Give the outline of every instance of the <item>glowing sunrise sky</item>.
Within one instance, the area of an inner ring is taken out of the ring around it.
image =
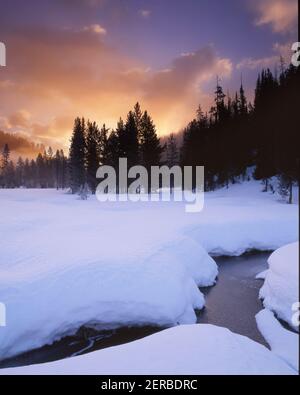
[[[248,91],[253,91],[256,76],[262,67],[269,67],[273,70],[281,53],[289,61],[291,44],[297,40],[297,0],[56,0],[0,0],[0,41],[5,43],[7,50],[7,67],[0,67],[0,131],[26,133],[33,141],[58,146],[67,146],[75,116],[84,116],[113,128],[120,116],[124,117],[137,101],[152,114],[160,135],[178,131],[192,118],[199,103],[207,110],[212,101],[212,94],[217,74],[221,77],[224,92],[233,94],[239,87],[241,76]]]

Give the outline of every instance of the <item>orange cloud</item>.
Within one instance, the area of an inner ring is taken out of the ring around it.
[[[255,5],[259,15],[255,22],[256,26],[271,25],[273,31],[277,33],[281,33],[296,32],[297,27],[298,13],[298,4],[297,0],[263,0],[261,1],[256,1]]]
[[[191,119],[199,102],[208,107],[209,97],[203,92],[202,85],[217,75],[229,77],[233,68],[230,60],[219,58],[212,47],[207,47],[194,52],[180,55],[164,70],[153,70],[136,59],[129,57],[106,44],[98,26],[96,29],[49,31],[45,29],[20,31],[15,31],[7,40],[10,51],[9,66],[1,73],[0,88],[0,101],[4,103],[1,115],[12,130],[19,130],[46,144],[63,145],[67,147],[75,116],[83,116],[95,120],[100,124],[105,123],[113,129],[120,115],[124,117],[138,100],[152,114],[159,133],[163,134],[175,131],[183,127]]]
[[[83,31],[87,31],[92,32],[96,34],[102,35],[106,35],[107,31],[106,29],[99,24],[91,24],[93,25],[85,26],[83,29]]]

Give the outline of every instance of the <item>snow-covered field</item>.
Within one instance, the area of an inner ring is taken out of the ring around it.
[[[227,329],[210,325],[201,324],[197,325],[179,326],[158,333],[143,339],[131,343],[98,351],[78,357],[69,358],[56,362],[17,368],[0,370],[0,374],[48,374],[52,375],[67,374],[77,375],[84,374],[93,375],[106,374],[110,375],[119,374],[174,375],[178,374],[185,375],[193,374],[200,375],[236,375],[240,374],[247,375],[293,375],[297,372],[265,347],[243,336],[235,334]]]
[[[263,301],[264,306],[270,310],[275,312],[279,318],[289,323],[290,326],[296,329],[299,329],[295,320],[293,322],[293,317],[296,317],[299,306],[299,241],[282,247],[273,253],[268,260],[269,268],[265,274],[265,281],[263,286],[260,291],[260,297]]]
[[[1,236],[0,277],[0,302],[6,303],[7,327],[0,327],[0,359],[46,344],[50,344],[65,335],[74,333],[82,324],[104,328],[117,326],[154,324],[162,326],[172,326],[178,324],[192,324],[196,322],[195,309],[204,307],[204,298],[197,286],[206,286],[214,284],[218,268],[208,253],[217,254],[238,255],[250,249],[274,249],[298,240],[298,206],[279,203],[273,195],[260,193],[261,185],[255,181],[206,194],[204,211],[200,213],[185,213],[184,203],[153,202],[149,203],[113,202],[99,203],[93,196],[87,201],[83,201],[74,196],[52,190],[0,190],[0,232]],[[208,333],[207,329],[197,329],[199,335]]]

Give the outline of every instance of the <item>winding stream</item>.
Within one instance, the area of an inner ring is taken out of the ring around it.
[[[238,257],[220,257],[214,258],[219,267],[219,274],[217,283],[214,287],[204,288],[200,289],[205,294],[206,308],[198,313],[198,323],[207,323],[225,327],[236,333],[246,336],[262,344],[268,346],[258,330],[256,325],[255,316],[262,308],[262,303],[258,298],[259,290],[263,284],[263,280],[256,280],[255,276],[268,268],[267,260],[271,253],[262,253],[248,254]]]
[[[207,323],[225,327],[232,331],[248,337],[262,344],[267,345],[256,327],[255,314],[262,309],[262,305],[258,298],[258,292],[264,281],[255,279],[256,274],[267,269],[267,259],[271,253],[258,253],[246,254],[240,257],[219,257],[215,258],[219,268],[219,277],[215,286],[200,289],[205,294],[206,306],[202,311],[197,312],[197,323]],[[0,362],[0,368],[11,367],[48,362],[89,352],[133,341],[150,335],[163,329],[156,327],[137,327],[133,328],[122,328],[111,331],[97,332],[81,328],[77,336],[67,337],[51,345],[34,350]]]

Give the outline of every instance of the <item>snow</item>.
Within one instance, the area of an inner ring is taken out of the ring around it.
[[[255,278],[258,279],[265,280],[266,276],[267,276],[268,270],[264,270],[266,271],[263,271],[257,274]]]
[[[269,268],[265,278],[264,284],[260,291],[259,297],[263,300],[264,307],[276,313],[278,317],[285,321],[295,329],[299,329],[292,320],[296,312],[293,307],[299,300],[299,242],[295,242],[282,247],[273,253],[268,260]]]
[[[0,299],[6,306],[7,326],[0,329],[0,358],[4,359],[22,352],[48,344],[65,336],[74,334],[82,325],[104,329],[123,326],[154,325],[165,327],[196,322],[195,309],[203,308],[205,300],[197,285],[206,286],[214,284],[218,271],[215,262],[198,243],[179,232],[167,232],[163,223],[143,223],[147,210],[139,208],[132,210],[131,205],[104,207],[97,201],[81,201],[72,196],[52,191],[6,190],[1,192],[1,207],[0,224],[1,234]]]
[[[94,196],[85,201],[60,191],[50,190],[0,190],[0,223],[1,245],[0,268],[0,301],[6,305],[7,327],[0,327],[0,359],[52,342],[68,334],[72,334],[82,325],[110,328],[127,325],[158,325],[164,327],[180,324],[194,324],[196,320],[195,310],[204,307],[204,297],[196,286],[209,286],[214,284],[218,271],[215,262],[208,254],[238,255],[250,249],[272,249],[297,240],[297,206],[279,203],[273,195],[260,193],[261,185],[253,181],[206,194],[204,211],[197,213],[185,213],[185,202],[98,202]]]
[[[272,351],[279,357],[281,358],[295,370],[299,371],[299,335],[283,328],[275,317],[273,313],[266,309],[265,309],[256,314],[256,320],[258,328],[265,339],[270,346]]]
[[[262,187],[259,182],[251,181],[240,184],[236,184],[229,187],[205,195],[205,208],[199,215],[191,219],[186,229],[186,233],[197,241],[212,255],[219,255],[238,256],[250,250],[272,251],[284,245],[298,240],[298,204],[289,205],[281,201],[274,194],[261,192]]]
[[[175,327],[134,342],[55,362],[16,368],[0,370],[0,374],[19,374],[23,375],[36,374],[58,375],[62,374],[77,375],[85,374],[92,375],[127,375],[131,374],[138,375],[142,374],[153,375],[261,375],[293,375],[297,373],[281,359],[265,347],[243,336],[235,334],[225,328],[204,324],[197,325],[184,325]]]

